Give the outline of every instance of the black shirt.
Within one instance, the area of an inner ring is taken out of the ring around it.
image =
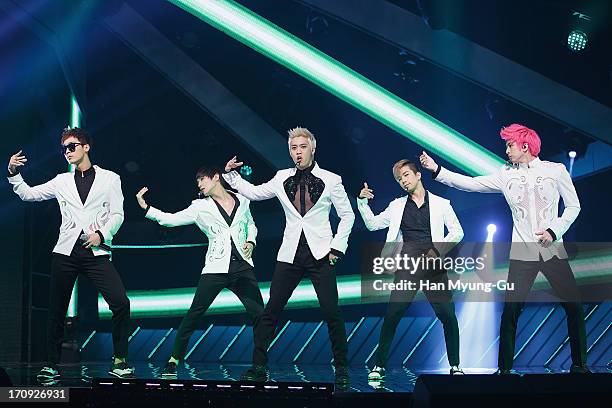
[[[433,247],[430,226],[429,194],[426,190],[424,202],[421,207],[417,207],[416,203],[409,197],[406,201],[400,227],[404,242],[417,243],[421,246],[420,244],[424,244],[423,247],[429,248]]]
[[[244,259],[236,247],[234,241],[230,237],[231,243],[231,255],[229,267],[228,272],[230,273],[244,271],[253,267],[246,261]],[[239,205],[239,201],[235,195],[229,193],[234,200],[234,206],[231,214],[228,215],[221,205],[213,199],[220,213],[226,222],[230,227],[237,211]]]
[[[297,211],[303,216],[314,206],[320,197],[324,189],[325,185],[321,179],[315,176],[311,172],[315,165],[315,161],[307,168],[302,170],[298,169],[296,170],[296,174],[286,179],[283,184],[284,185],[284,189],[289,199],[293,204]]]
[[[77,189],[81,200],[83,204],[84,204],[90,191],[94,181],[95,177],[95,169],[92,165],[90,168],[84,171],[75,170],[74,176]]]

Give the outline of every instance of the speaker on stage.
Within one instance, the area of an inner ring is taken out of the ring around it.
[[[460,376],[438,375],[422,375],[417,379],[413,395],[413,408],[431,408],[455,406],[465,406],[470,408],[481,407],[491,407],[496,408],[503,407],[524,408],[534,406],[543,407],[548,406],[557,408],[571,406],[575,407],[599,401],[612,400],[612,374],[588,374],[584,375],[562,374],[535,374],[526,376],[510,375],[470,375]]]
[[[0,367],[0,387],[9,387],[13,385],[11,380],[4,368]]]

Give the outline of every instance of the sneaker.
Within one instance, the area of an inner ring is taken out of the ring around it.
[[[575,374],[588,374],[592,373],[590,370],[585,364],[579,365],[572,364],[570,368],[570,373]]]
[[[350,383],[348,367],[346,366],[336,366],[334,367],[335,371],[335,384],[340,385],[346,385]]]
[[[462,369],[457,366],[451,366],[450,371],[450,375],[463,375],[465,374]]]
[[[161,374],[162,379],[163,378],[168,378],[172,379],[177,378],[177,364],[173,362],[167,362]]]
[[[57,366],[53,366],[49,365],[51,366],[46,366],[41,369],[36,378],[40,381],[51,381],[59,379],[60,375],[56,367]]]
[[[384,367],[380,367],[375,365],[369,373],[368,376],[368,380],[371,381],[382,381],[385,377],[385,373],[386,371]]]
[[[113,363],[109,371],[109,374],[115,376],[119,378],[134,378],[134,368],[128,366],[127,362],[123,361],[118,363]]]
[[[269,372],[266,366],[262,365],[252,365],[248,370],[241,375],[241,381],[245,381],[264,382],[269,381]]]

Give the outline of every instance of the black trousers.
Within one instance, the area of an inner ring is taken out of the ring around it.
[[[254,325],[255,325],[260,317],[263,310],[263,301],[259,287],[252,268],[243,271],[224,273],[208,273],[202,274],[191,305],[189,310],[180,324],[174,344],[172,353],[172,357],[178,360],[183,360],[185,356],[189,340],[197,326],[199,320],[208,309],[221,290],[226,288],[234,292],[244,306]]]
[[[254,329],[254,336],[255,348],[253,354],[253,364],[266,365],[268,360],[267,350],[273,339],[280,314],[303,276],[307,274],[310,278],[314,288],[325,320],[326,320],[333,353],[335,366],[348,366],[347,353],[347,343],[345,326],[338,303],[338,292],[335,271],[335,267],[330,264],[327,256],[319,260],[315,259],[306,242],[301,241],[297,249],[293,264],[277,261],[270,288],[270,296],[260,320]]]
[[[112,314],[112,333],[114,352],[115,357],[126,358],[128,353],[128,345],[130,314],[130,303],[120,276],[111,262],[108,256],[94,256],[92,250],[83,248],[78,241],[74,247],[70,256],[54,253],[52,259],[47,331],[47,356],[49,364],[54,365],[60,362],[61,345],[64,332],[64,323],[74,284],[78,274],[82,274],[89,278],[108,304]]]
[[[561,259],[554,257],[547,261],[532,261],[510,260],[508,279],[508,283],[514,283],[514,292],[506,292],[506,297],[500,325],[500,334],[498,360],[499,369],[511,369],[513,365],[517,323],[524,306],[524,302],[530,290],[539,271],[543,273],[556,295],[563,300],[561,304],[566,313],[572,360],[573,364],[580,365],[586,364],[586,334],[584,313],[582,305],[579,301],[579,293],[575,279],[567,259]]]
[[[458,366],[460,361],[459,352],[460,347],[459,330],[451,291],[447,289],[448,283],[448,276],[445,271],[437,270],[419,270],[414,274],[404,271],[396,271],[394,279],[395,283],[405,280],[415,282],[417,290],[395,290],[391,292],[389,303],[381,330],[377,352],[376,366],[385,367],[388,359],[389,350],[398,325],[406,310],[412,302],[417,292],[420,280],[426,280],[437,283],[443,283],[446,290],[435,291],[423,290],[438,319],[442,323],[449,364],[453,366]]]

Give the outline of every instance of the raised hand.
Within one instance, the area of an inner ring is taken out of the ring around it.
[[[20,150],[20,151],[11,156],[8,165],[8,170],[10,174],[16,174],[17,170],[17,167],[24,166],[27,161],[27,160],[26,156],[22,154],[22,150]]]
[[[228,172],[243,165],[243,162],[238,162],[237,160],[237,156],[232,157],[227,163],[225,167],[225,172]]]
[[[363,198],[372,199],[374,198],[373,192],[374,191],[369,188],[367,183],[365,181],[364,184],[364,188],[360,191],[359,198]]]
[[[422,167],[433,172],[437,171],[438,167],[437,163],[436,163],[424,150],[420,156],[420,162]]]
[[[138,203],[142,209],[146,209],[147,208],[147,204],[143,196],[148,190],[148,187],[144,187],[136,194],[136,198],[138,202]]]

